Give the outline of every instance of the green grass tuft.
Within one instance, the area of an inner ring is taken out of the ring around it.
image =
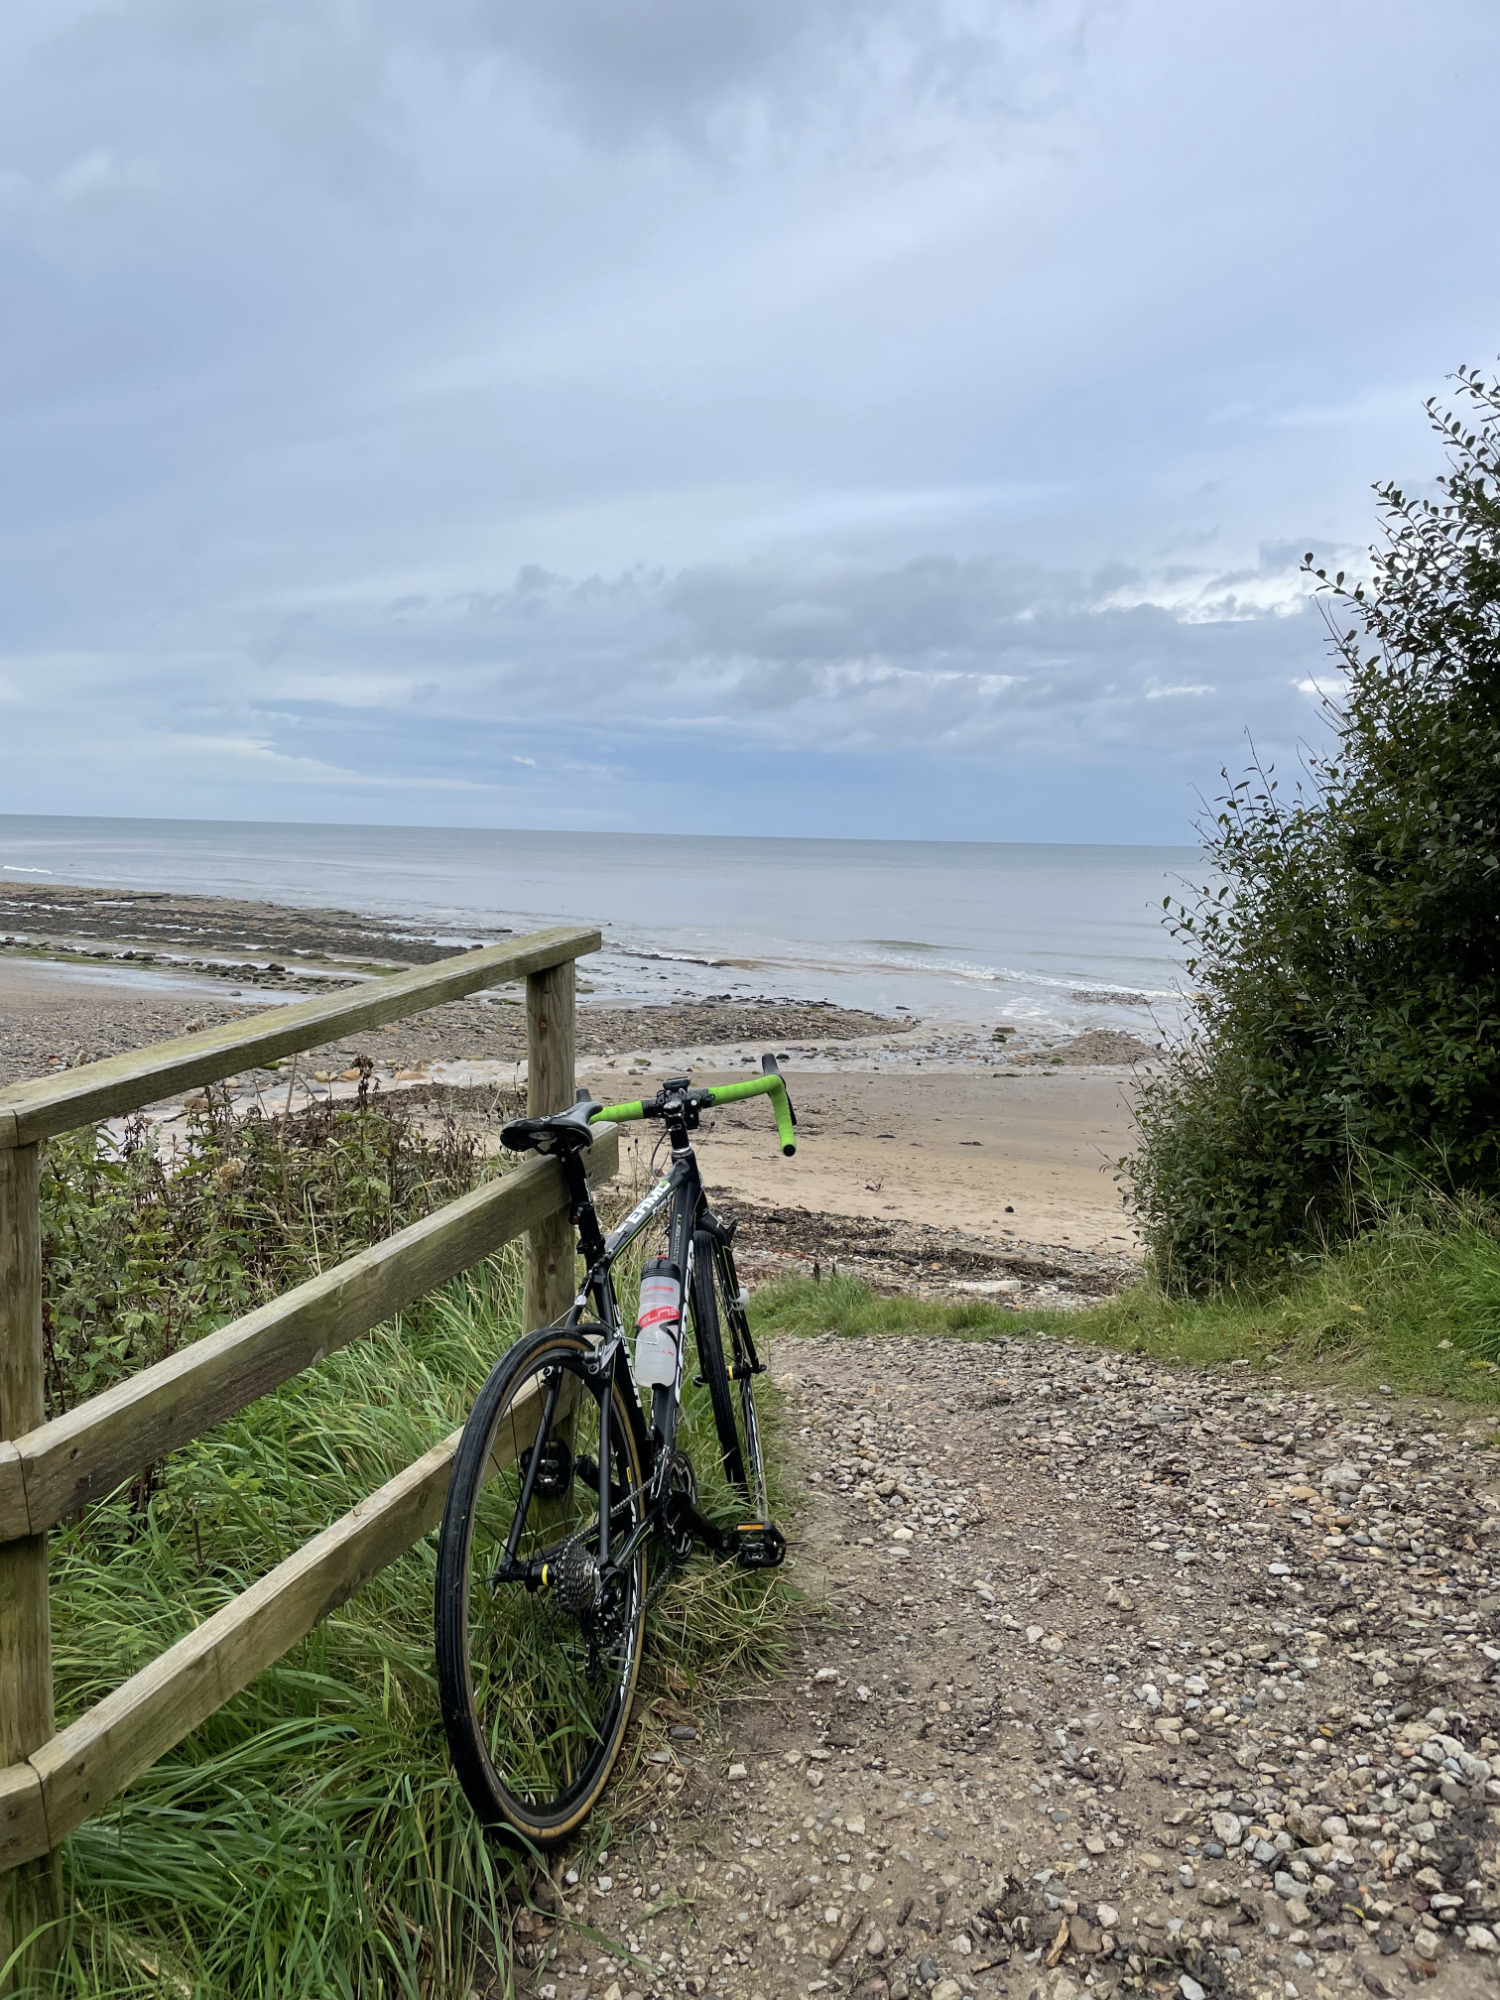
[[[1500,1402],[1500,1227],[1483,1206],[1432,1203],[1393,1217],[1355,1242],[1334,1249],[1278,1283],[1228,1288],[1211,1300],[1186,1300],[1169,1295],[1145,1276],[1097,1307],[1065,1311],[1017,1311],[986,1301],[943,1302],[878,1296],[853,1279],[785,1281],[757,1293],[757,1322],[764,1334],[937,1335],[980,1339],[1042,1333],[1199,1366],[1238,1360],[1361,1388],[1379,1387],[1479,1404]]]
[[[462,1991],[479,1954],[497,1963],[504,1945],[503,1901],[515,1862],[483,1837],[449,1777],[434,1689],[431,1624],[433,1551],[430,1537],[371,1583],[72,1838],[65,1851],[74,1913],[62,1990],[98,1995],[152,1991],[276,2000],[296,1994],[443,1994]],[[144,1512],[129,1493],[93,1509],[54,1540],[53,1600],[59,1720],[89,1705],[461,1422],[474,1389],[515,1328],[519,1260],[512,1255],[480,1270],[169,1459]]]

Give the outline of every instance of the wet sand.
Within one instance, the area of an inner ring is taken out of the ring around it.
[[[796,1157],[780,1156],[768,1107],[758,1103],[713,1114],[703,1134],[705,1176],[731,1198],[768,1212],[868,1220],[1001,1250],[1033,1245],[1114,1259],[1133,1254],[1133,1240],[1112,1175],[1115,1162],[1132,1144],[1131,1070],[1118,1064],[1072,1064],[1111,1045],[1014,1052],[979,1032],[787,1003],[589,1007],[579,1011],[579,1077],[605,1102],[646,1094],[670,1073],[715,1082],[755,1070],[767,1048],[780,1056],[801,1120]],[[64,965],[0,955],[0,1083],[38,1075],[245,1015],[273,1003],[260,993],[229,997],[218,980],[117,965]],[[449,1004],[381,1031],[340,1041],[299,1060],[307,1089],[336,1090],[357,1054],[373,1058],[382,1088],[483,1094],[524,1077],[524,1018],[515,997],[501,993]],[[270,1081],[248,1071],[245,1088]]]

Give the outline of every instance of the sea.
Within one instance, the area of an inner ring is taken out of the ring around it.
[[[568,920],[600,926],[605,947],[579,966],[593,999],[635,1003],[702,997],[825,1000],[888,1014],[1046,1034],[1104,1026],[1172,1034],[1191,1011],[1180,955],[1164,923],[1163,903],[1206,878],[1205,857],[1194,847],[815,839],[454,829],[160,819],[0,815],[0,881],[15,888],[28,880],[254,899],[397,919],[405,930],[457,946]]]

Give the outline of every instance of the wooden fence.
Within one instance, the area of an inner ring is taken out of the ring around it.
[[[355,1338],[516,1236],[527,1233],[525,1323],[558,1318],[573,1297],[573,1244],[557,1162],[536,1158],[47,1423],[44,1416],[39,1144],[45,1139],[503,982],[525,978],[530,1114],[564,1109],[574,1094],[575,958],[600,947],[597,930],[567,927],[546,931],[0,1091],[0,1967],[33,1932],[42,1935],[25,1959],[45,1964],[60,1914],[59,1846],[66,1837],[438,1521],[458,1433],[433,1448],[60,1732],[54,1726],[46,1534],[55,1524]],[[617,1134],[601,1130],[589,1160],[594,1180],[618,1170]]]

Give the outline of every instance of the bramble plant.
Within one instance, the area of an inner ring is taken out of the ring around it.
[[[206,1093],[187,1117],[184,1138],[162,1151],[145,1119],[131,1120],[118,1140],[87,1127],[50,1142],[43,1163],[44,1328],[48,1416],[58,1415],[233,1316],[355,1253],[472,1187],[486,1170],[475,1131],[450,1115],[430,1138],[403,1109],[368,1089],[368,1072],[355,1099],[338,1106],[326,1099],[289,1115],[253,1109],[237,1117],[223,1092]]]
[[[1329,607],[1342,690],[1324,703],[1334,747],[1306,757],[1305,778],[1287,795],[1263,769],[1232,785],[1204,836],[1216,883],[1168,912],[1201,996],[1196,1034],[1143,1089],[1140,1147],[1129,1165],[1135,1208],[1161,1282],[1178,1291],[1200,1291],[1272,1272],[1362,1230],[1413,1178],[1444,1193],[1500,1191],[1500,383],[1460,370],[1457,413],[1429,401],[1428,414],[1450,457],[1435,498],[1414,499],[1390,483],[1377,488],[1383,530],[1366,584],[1304,562]]]

